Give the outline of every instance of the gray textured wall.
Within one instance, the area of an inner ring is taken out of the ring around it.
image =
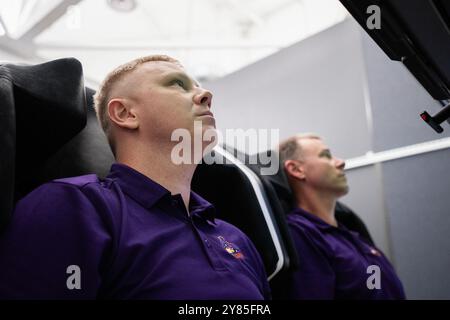
[[[450,267],[450,199],[449,195],[450,185],[450,148],[438,151],[399,160],[388,162],[383,165],[385,198],[390,220],[390,230],[392,238],[392,249],[398,271],[402,278],[409,298],[416,299],[450,299],[450,278],[448,274]]]

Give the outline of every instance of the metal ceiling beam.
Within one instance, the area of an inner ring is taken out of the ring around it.
[[[30,42],[40,34],[46,30],[63,16],[64,16],[68,8],[68,7],[76,5],[83,0],[62,0],[56,7],[51,10],[39,21],[31,28],[26,32],[18,39],[19,41]]]
[[[103,51],[107,51],[111,50],[120,51],[147,50],[159,50],[163,49],[168,50],[182,50],[186,49],[193,50],[215,50],[238,49],[244,49],[248,50],[257,49],[274,49],[278,50],[284,48],[285,44],[262,43],[258,44],[250,44],[242,42],[243,43],[205,44],[181,43],[160,43],[129,45],[126,44],[122,45],[95,44],[77,45],[72,45],[46,44],[40,43],[38,48],[48,50],[70,50]]]
[[[235,12],[244,17],[247,19],[251,26],[252,25],[259,25],[257,26],[263,25],[264,22],[262,18],[257,14],[248,10],[244,9],[241,3],[240,3],[236,0],[227,0],[231,7]]]
[[[265,19],[269,19],[274,15],[278,14],[279,12],[284,10],[294,5],[299,5],[303,7],[305,5],[304,0],[286,0],[288,1],[280,2],[276,3],[276,6],[273,7],[269,10],[260,14],[261,18]]]
[[[9,32],[8,31],[7,25],[6,24],[0,14],[0,24],[4,30],[5,31],[5,35],[8,36]]]

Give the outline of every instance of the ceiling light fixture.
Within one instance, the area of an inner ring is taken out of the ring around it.
[[[130,12],[134,10],[136,8],[137,4],[136,0],[107,0],[108,5],[113,9],[120,12]]]

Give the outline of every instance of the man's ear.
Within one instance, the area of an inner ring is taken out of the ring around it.
[[[301,180],[305,180],[305,174],[303,166],[301,162],[300,161],[290,160],[286,160],[284,164],[285,171],[288,176]]]
[[[139,126],[139,121],[134,109],[128,100],[120,98],[116,98],[109,101],[108,106],[108,113],[110,118],[114,123],[120,127],[130,129],[137,129]]]

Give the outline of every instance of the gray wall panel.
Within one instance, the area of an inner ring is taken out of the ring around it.
[[[284,138],[299,132],[313,131],[322,135],[336,152],[343,157],[350,157],[362,155],[370,148],[370,138],[365,118],[364,99],[362,90],[363,76],[363,64],[358,27],[354,21],[348,20],[279,52],[226,77],[204,85],[214,92],[213,108],[219,129],[234,128],[280,128],[280,137]]]
[[[412,157],[389,162],[383,163],[384,188],[386,205],[389,213],[390,228],[392,240],[392,251],[398,271],[405,285],[409,298],[416,299],[450,299],[450,278],[449,274],[450,266],[450,149],[446,149]]]

